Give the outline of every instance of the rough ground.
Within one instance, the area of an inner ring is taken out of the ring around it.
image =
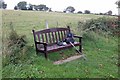
[[[61,64],[75,60],[80,58],[84,56],[82,55],[76,55],[74,56],[73,56],[63,60],[56,61],[52,64],[58,65]]]

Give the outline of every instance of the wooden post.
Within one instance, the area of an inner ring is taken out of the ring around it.
[[[120,26],[120,6],[118,4],[118,29]]]
[[[69,30],[70,33],[70,26],[67,26],[67,27]]]
[[[58,27],[58,20],[57,22],[57,26],[55,27]]]
[[[120,21],[120,15],[118,15],[118,21]]]
[[[118,66],[120,66],[120,53],[119,55],[120,52],[120,48],[119,50],[120,46],[120,39],[119,41],[120,37],[120,31],[118,31],[118,55],[119,59],[118,57],[119,62],[118,60]],[[118,2],[118,30],[120,27],[120,0]],[[118,72],[118,74],[119,74],[119,73]]]
[[[45,21],[46,29],[50,28],[48,26],[48,21],[47,20]]]
[[[118,21],[120,21],[120,6],[118,6]]]
[[[118,15],[118,27],[120,27],[120,15]]]
[[[118,7],[118,29],[120,26],[120,0],[119,0],[116,2],[116,5],[118,5],[117,9]]]

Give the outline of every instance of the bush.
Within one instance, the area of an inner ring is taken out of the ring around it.
[[[82,11],[78,11],[77,13],[81,13],[82,15]]]
[[[84,12],[85,14],[89,14],[92,13],[88,10],[85,10]]]
[[[12,22],[10,25],[10,30],[11,30],[7,39],[5,43],[4,41],[4,47],[6,48],[3,48],[3,66],[4,66],[11,63],[16,64],[23,58],[25,57],[27,49],[27,40],[25,35],[19,36],[21,35],[16,34],[18,33],[13,29]]]
[[[86,33],[86,32],[93,31],[97,33],[102,32],[103,33],[115,35],[114,33],[118,30],[118,29],[117,25],[118,27],[117,19],[113,18],[103,18],[105,17],[101,18],[88,20],[84,22],[78,22],[78,28],[79,32],[82,32],[79,34],[83,34],[82,35]]]

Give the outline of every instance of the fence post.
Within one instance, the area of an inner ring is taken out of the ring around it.
[[[47,30],[49,28],[48,23],[47,19],[46,21],[45,19],[45,25]]]

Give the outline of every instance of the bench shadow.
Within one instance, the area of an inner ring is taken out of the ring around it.
[[[55,61],[66,59],[77,54],[77,52],[72,48],[64,50],[62,50],[57,52],[49,53],[48,54],[48,58],[49,60],[54,62]]]

